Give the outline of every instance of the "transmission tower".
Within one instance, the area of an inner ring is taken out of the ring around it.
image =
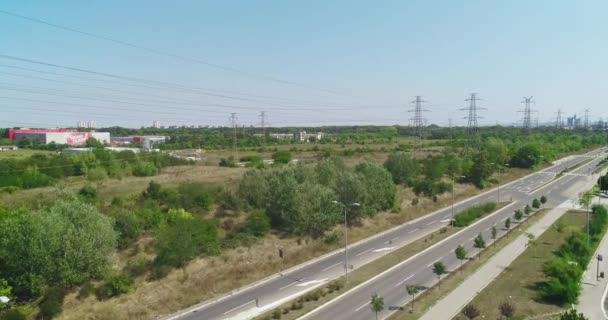
[[[468,120],[468,127],[469,133],[476,133],[478,129],[478,121],[481,117],[477,115],[477,110],[487,110],[486,108],[482,108],[477,106],[477,101],[482,100],[478,98],[476,93],[471,93],[469,98],[464,100],[469,102],[469,106],[460,110],[468,111],[468,115],[463,118]]]
[[[237,148],[237,128],[238,124],[237,123],[238,118],[237,117],[237,113],[231,113],[230,117],[229,118],[230,124],[233,129],[233,147],[235,156],[236,158]]]
[[[261,132],[263,141],[263,145],[267,144],[266,143],[266,127],[267,123],[266,122],[266,118],[267,116],[265,111],[261,111],[259,116],[260,122]]]
[[[589,109],[585,109],[584,112],[585,113],[584,116],[584,127],[585,129],[589,129],[589,114],[590,110]]]
[[[426,120],[423,115],[424,112],[430,111],[430,110],[423,108],[423,103],[427,101],[422,99],[422,96],[416,96],[415,100],[410,102],[414,104],[414,108],[407,111],[414,113],[414,117],[410,119],[415,129],[415,133],[417,137],[422,138],[423,131]]]
[[[555,123],[555,127],[558,128],[562,128],[563,126],[562,117],[562,113],[561,109],[558,109]]]
[[[532,112],[534,112],[531,108],[531,104],[536,102],[532,101],[532,96],[529,97],[524,97],[524,101],[520,102],[524,104],[524,108],[525,109],[518,111],[523,113],[522,125],[524,129],[529,130],[532,126],[532,120],[531,116]]]

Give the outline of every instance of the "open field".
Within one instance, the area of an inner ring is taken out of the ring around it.
[[[500,315],[498,307],[501,303],[508,302],[515,306],[516,316],[521,317],[527,317],[561,311],[561,307],[545,303],[538,299],[538,295],[534,288],[534,284],[546,280],[542,269],[543,265],[553,257],[555,252],[569,235],[571,230],[582,229],[586,222],[585,212],[569,211],[556,222],[567,226],[561,233],[555,228],[549,228],[537,240],[537,248],[528,248],[488,286],[474,298],[471,303],[479,309],[483,318],[490,319],[498,319]],[[465,319],[461,314],[454,319],[461,320]]]
[[[14,150],[0,151],[0,159],[16,159],[21,158],[28,157],[35,154],[48,154],[57,153],[54,151],[37,150],[27,149],[20,149],[18,150]]]

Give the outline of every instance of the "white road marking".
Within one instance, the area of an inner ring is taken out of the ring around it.
[[[325,279],[315,280],[313,280],[298,284],[295,286],[302,287],[314,284],[321,283],[327,281],[326,277]]]
[[[224,313],[224,315],[236,310],[247,305],[255,302],[255,300],[251,300],[251,301],[245,303],[241,305],[229,310]]]
[[[356,256],[360,256],[374,249],[372,248],[369,249],[364,251],[357,254]]]
[[[433,266],[433,265],[441,260],[441,258],[438,259],[434,261],[428,265],[427,264],[427,268]]]
[[[369,305],[369,302],[366,302],[366,303],[356,309],[355,308],[355,312],[356,312]]]
[[[382,248],[374,250],[372,251],[374,252],[380,252],[392,250],[392,247],[384,247],[386,248]]]
[[[296,284],[297,283],[299,282],[297,281],[295,281],[290,284],[283,287],[279,288],[279,291],[281,291]]]
[[[450,218],[451,216],[451,214],[449,214],[445,216],[444,215],[443,219]]]
[[[427,226],[431,225],[437,222],[437,220],[435,220],[429,223],[427,223]]]
[[[414,229],[413,229],[407,233],[412,233],[417,231],[420,229],[416,228]]]
[[[439,222],[443,223],[451,221],[451,219],[445,219],[447,220],[442,220]]]
[[[324,269],[322,269],[322,271],[326,271],[332,268],[341,264],[343,263],[341,262],[339,262],[335,264]]]
[[[401,281],[394,286],[397,287],[398,287],[405,282],[412,278],[415,274],[412,274],[412,275]]]

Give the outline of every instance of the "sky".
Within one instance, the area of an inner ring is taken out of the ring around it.
[[[517,123],[521,119],[522,97],[533,96],[539,122],[554,122],[559,108],[564,118],[588,109],[591,119],[608,118],[606,79],[608,68],[608,21],[604,18],[608,8],[607,1],[431,1],[364,1],[356,0],[316,1],[196,1],[125,0],[83,1],[3,0],[0,6],[0,126],[74,126],[78,120],[93,121],[102,126],[149,127],[155,119],[163,125],[195,125],[226,126],[231,113],[237,113],[238,125],[259,126],[261,110],[266,112],[265,122],[271,126],[356,125],[372,124],[407,125],[413,115],[409,110],[416,95],[424,96],[427,123],[446,126],[450,120],[455,125],[466,125],[466,99],[471,92],[478,93],[482,125]],[[39,20],[59,27],[17,17],[12,14]]]

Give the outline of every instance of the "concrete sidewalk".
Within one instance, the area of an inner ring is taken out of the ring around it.
[[[522,234],[496,254],[455,289],[429,309],[419,320],[451,319],[468,303],[489,284],[527,248],[528,238],[526,234]],[[572,208],[572,202],[566,202],[551,210],[536,223],[528,228],[526,232],[534,234],[537,238],[546,230],[552,226],[563,214]]]
[[[608,232],[602,240],[597,249],[583,276],[582,285],[583,290],[579,298],[579,302],[576,309],[583,313],[590,319],[608,319],[604,307],[605,295],[608,283],[608,255]],[[596,258],[599,253],[604,257],[604,261],[600,262],[599,271],[603,271],[607,274],[605,278],[596,279],[597,271],[597,262]],[[603,199],[595,198],[593,201],[594,204],[600,203],[605,206],[608,205],[608,199]]]

